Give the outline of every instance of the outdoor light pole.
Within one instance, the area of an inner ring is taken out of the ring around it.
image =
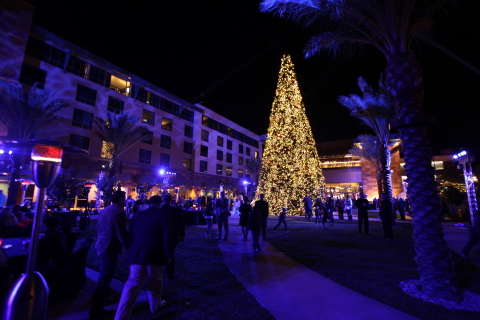
[[[472,227],[475,220],[474,218],[478,215],[478,207],[473,177],[471,164],[474,160],[474,156],[469,156],[466,151],[463,151],[453,156],[454,160],[459,163],[459,167],[463,168],[466,190],[470,213],[471,221]]]

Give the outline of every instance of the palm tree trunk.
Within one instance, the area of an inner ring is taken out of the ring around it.
[[[391,175],[390,164],[391,155],[390,151],[388,147],[388,141],[385,143],[381,143],[379,148],[381,165],[383,186],[383,192],[386,197],[387,204],[389,208],[391,220],[392,225],[395,225],[395,221],[396,215],[391,179]]]
[[[13,204],[17,204],[17,197],[19,190],[20,186],[20,182],[18,181],[21,177],[21,169],[23,162],[23,156],[20,154],[14,154],[12,157],[12,171],[8,188],[8,194],[7,201],[6,205],[9,206]]]
[[[421,299],[438,303],[440,299],[459,302],[463,299],[457,285],[456,275],[450,252],[444,239],[438,192],[436,183],[434,179],[434,170],[431,164],[432,156],[430,145],[427,135],[427,127],[421,112],[423,97],[423,87],[421,73],[418,60],[412,52],[394,54],[389,59],[387,69],[387,83],[398,108],[395,126],[399,128],[402,140],[411,210],[414,217],[413,230],[413,237],[415,241],[416,259],[419,267],[420,281],[406,281],[401,283],[402,289],[409,294]]]

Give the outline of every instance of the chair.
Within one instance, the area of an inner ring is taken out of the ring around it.
[[[50,289],[50,301],[71,300],[76,299],[79,293],[86,281],[86,275],[85,271],[87,258],[90,247],[94,240],[90,237],[85,239],[81,246],[69,259],[65,267],[59,270],[47,278],[46,279]]]

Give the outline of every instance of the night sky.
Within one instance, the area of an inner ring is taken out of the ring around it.
[[[336,102],[337,96],[358,93],[357,78],[364,75],[372,85],[376,85],[380,74],[386,66],[383,56],[372,48],[367,47],[352,59],[334,59],[326,53],[308,60],[303,57],[302,50],[312,31],[259,11],[259,1],[241,0],[219,1],[162,1],[157,4],[151,1],[117,2],[108,1],[112,6],[98,6],[99,0],[29,0],[36,8],[34,23],[192,103],[201,102],[207,107],[260,134],[266,133],[282,54],[287,51],[292,57],[309,119],[317,142],[353,138],[362,133],[370,133],[369,129],[364,127]],[[475,114],[480,105],[478,94],[480,87],[480,0],[457,1],[463,5],[454,12],[449,8],[448,16],[439,16],[431,39],[445,49],[432,45],[415,47],[424,71],[425,96],[424,113],[437,117],[437,123],[430,128],[432,146],[435,153],[442,149],[452,149],[456,152],[464,148],[480,157],[480,128],[479,117]],[[469,67],[454,59],[451,54],[466,62]]]

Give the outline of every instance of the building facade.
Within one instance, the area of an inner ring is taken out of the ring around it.
[[[119,156],[120,166],[116,176],[121,186],[136,196],[141,191],[156,193],[165,187],[188,198],[200,195],[215,195],[222,189],[235,196],[244,191],[243,180],[251,178],[247,165],[252,157],[261,158],[261,141],[260,136],[200,104],[192,104],[148,82],[37,26],[31,26],[26,14],[9,16],[11,29],[2,38],[3,44],[12,49],[2,53],[2,69],[0,73],[0,80],[18,81],[26,87],[35,85],[39,88],[55,92],[54,98],[70,104],[60,112],[61,120],[52,124],[45,130],[36,134],[35,138],[54,140],[89,151],[87,155],[66,155],[62,167],[74,166],[83,180],[93,182],[100,171],[104,171],[110,160],[105,148],[105,143],[95,136],[94,117],[104,117],[108,113],[125,113],[138,117],[138,124],[146,127],[151,133]],[[0,128],[0,136],[6,136],[5,128]],[[27,7],[18,12],[29,12],[33,8]],[[28,179],[29,173],[27,167],[24,172],[24,178]],[[7,175],[3,175],[3,185],[8,180]],[[9,163],[4,156],[3,167]]]

